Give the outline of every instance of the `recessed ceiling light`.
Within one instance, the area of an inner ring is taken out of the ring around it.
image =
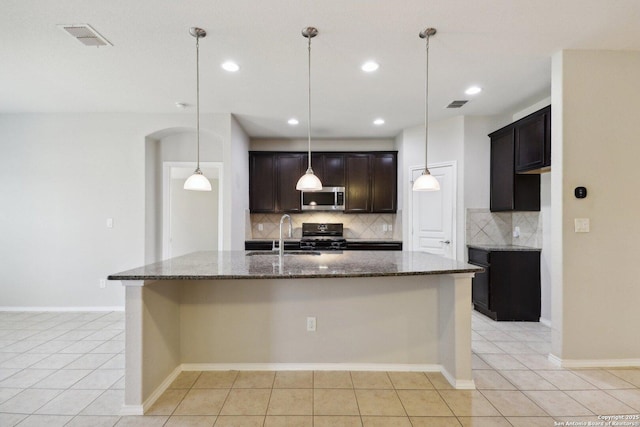
[[[373,122],[374,125],[378,125],[379,126],[384,124],[385,123],[384,119],[380,118],[376,119]]]
[[[372,72],[376,71],[379,67],[379,64],[373,61],[367,61],[369,62],[365,62],[361,67],[362,70],[366,72]]]
[[[221,64],[221,66],[222,68],[227,71],[231,72],[235,72],[239,70],[239,65],[232,61],[228,61]]]
[[[470,95],[474,95],[480,93],[482,90],[483,89],[478,86],[471,86],[465,90],[465,94]]]
[[[299,124],[299,121],[295,118],[291,118],[288,120],[288,124],[294,126]]]

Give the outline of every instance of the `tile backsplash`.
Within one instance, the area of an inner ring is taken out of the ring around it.
[[[348,239],[390,240],[402,235],[400,220],[401,215],[395,214],[349,214],[329,212],[304,212],[306,213],[290,214],[293,221],[293,238],[300,238],[302,223],[344,223],[344,236]],[[280,220],[283,214],[250,214],[250,235],[246,239],[278,239]]]
[[[542,217],[540,212],[492,212],[488,209],[467,209],[466,222],[466,240],[467,244],[509,244],[534,247],[538,248],[542,248]],[[519,227],[520,235],[514,238],[513,234],[515,227]]]

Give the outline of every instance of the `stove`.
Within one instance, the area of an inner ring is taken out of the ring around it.
[[[300,249],[307,250],[344,250],[347,246],[347,242],[343,235],[343,223],[302,223],[302,238],[300,241]]]

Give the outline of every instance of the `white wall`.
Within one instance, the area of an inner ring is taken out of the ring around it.
[[[229,239],[228,244],[224,249],[239,250],[244,250],[244,241],[251,228],[249,214],[249,196],[248,192],[249,184],[249,162],[248,158],[249,144],[249,137],[233,116],[231,122],[230,149],[230,167],[225,167],[225,175],[227,179],[227,186],[233,195],[231,202],[229,214],[230,218],[229,231]]]
[[[192,114],[70,114],[0,114],[0,201],[0,222],[2,273],[0,280],[0,307],[114,307],[123,305],[123,290],[118,282],[108,282],[105,289],[99,288],[99,280],[109,274],[142,265],[145,260],[145,234],[158,227],[155,223],[145,224],[145,211],[150,207],[145,201],[145,182],[152,174],[148,167],[154,161],[146,157],[146,138],[163,129],[191,127],[194,120]],[[204,131],[226,117],[227,129],[231,126],[231,115],[201,115]],[[106,228],[106,218],[114,218],[114,228]],[[228,129],[222,137],[230,141]],[[244,227],[241,233],[244,240]]]
[[[640,342],[637,338],[637,327],[640,323],[640,288],[637,277],[640,199],[636,196],[640,173],[637,163],[640,156],[638,108],[637,103],[640,93],[637,77],[640,73],[640,52],[604,51],[564,51],[555,55],[552,60],[553,140],[552,150],[551,205],[554,227],[552,231],[554,261],[552,278],[554,291],[553,310],[553,354],[564,360],[611,362],[617,359],[630,359],[640,363]],[[590,233],[574,233],[574,218],[590,218]],[[576,186],[585,186],[589,192],[586,199],[576,199],[572,193]]]

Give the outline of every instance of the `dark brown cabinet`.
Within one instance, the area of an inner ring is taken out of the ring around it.
[[[397,152],[317,152],[312,154],[312,168],[325,186],[346,186],[345,213],[395,213],[397,209]],[[301,212],[301,193],[295,189],[296,182],[304,173],[308,166],[308,158],[306,153],[296,152],[249,152],[249,174],[250,212],[258,213]]]
[[[280,153],[276,155],[276,181],[277,185],[276,210],[279,212],[301,212],[301,196],[299,191],[295,190],[296,183],[306,170],[305,163],[307,156],[300,155],[299,153]]]
[[[249,167],[250,171],[249,182],[249,195],[250,211],[257,213],[268,213],[276,211],[276,181],[275,177],[276,163],[276,158],[275,153],[251,153],[249,160]]]
[[[380,153],[372,155],[372,167],[373,171],[372,176],[372,211],[382,213],[386,212],[391,213],[395,213],[397,208],[397,156],[393,153]]]
[[[345,186],[345,174],[344,153],[312,153],[312,167],[314,172],[325,186],[329,187],[338,186],[342,187]]]
[[[515,131],[514,125],[510,125],[488,135],[491,139],[490,170],[490,211],[540,211],[540,175],[515,174],[515,147],[514,143]]]
[[[345,155],[346,191],[345,212],[352,213],[362,213],[371,212],[371,156],[368,154],[354,154],[350,153]]]
[[[249,193],[250,211],[254,213],[301,212],[300,192],[295,189],[297,181],[304,172],[307,158],[303,153],[252,152],[249,157]]]
[[[540,251],[536,250],[517,251],[507,250],[496,250],[476,248],[469,248],[469,263],[483,267],[486,271],[476,274],[472,281],[472,298],[474,309],[486,315],[495,320],[504,321],[539,321],[541,304],[540,289]]]
[[[514,124],[515,134],[515,169],[516,173],[538,173],[548,171],[551,165],[551,105],[520,120]]]

